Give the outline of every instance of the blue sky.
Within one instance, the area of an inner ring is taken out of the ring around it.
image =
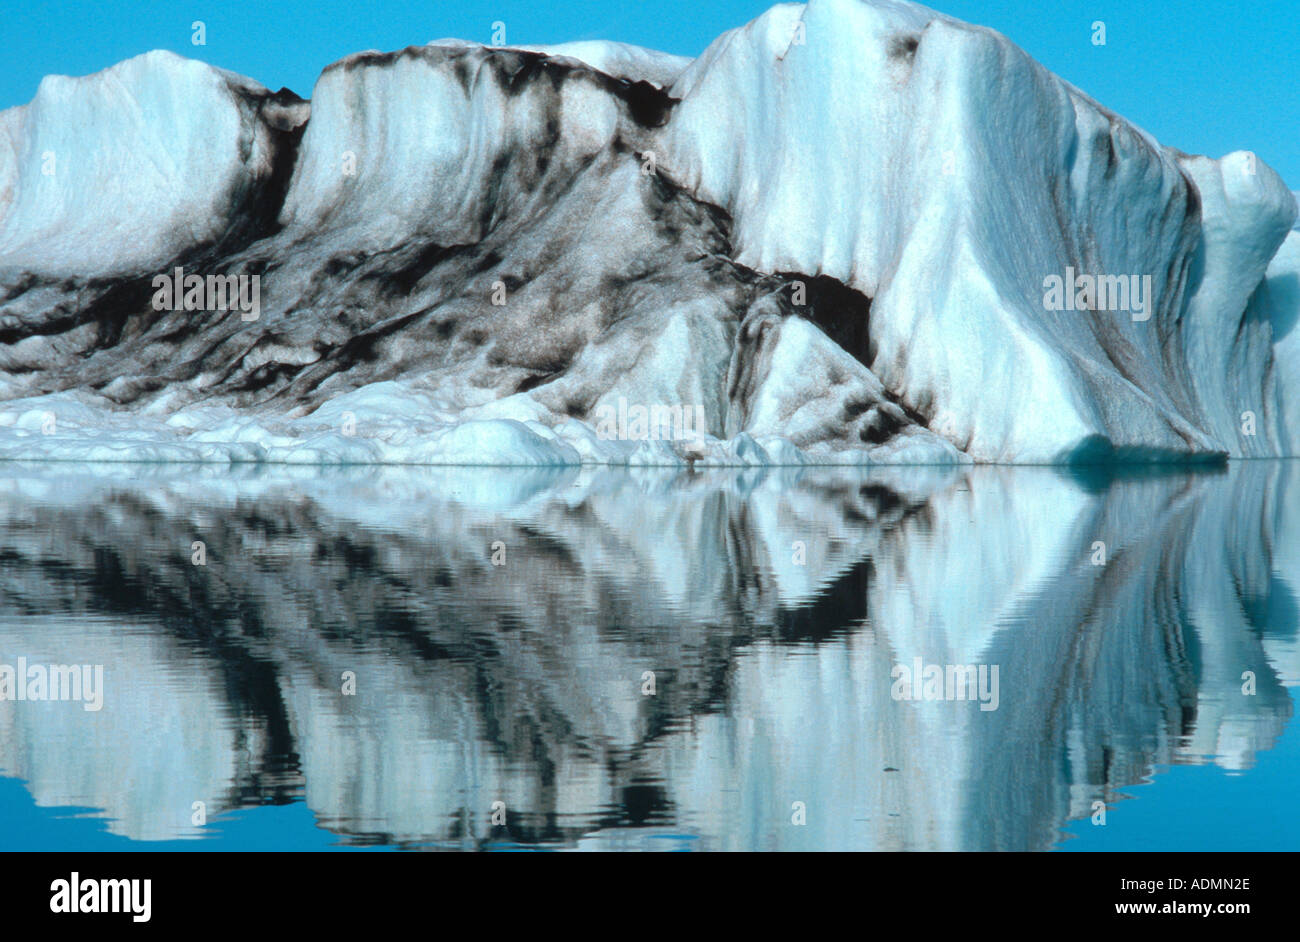
[[[275,89],[285,85],[306,97],[321,67],[351,52],[372,48],[388,50],[449,36],[489,41],[494,20],[506,23],[508,42],[527,43],[609,38],[695,56],[720,32],[748,21],[772,4],[763,0],[663,0],[631,2],[608,0],[457,0],[422,2],[378,0],[135,0],[129,4],[93,0],[0,1],[0,109],[29,101],[44,73],[86,74],[152,48],[167,48],[248,75]],[[1286,0],[1255,5],[1226,0],[940,0],[930,5],[946,13],[1000,30],[1048,67],[1167,143],[1182,150],[1219,156],[1236,149],[1252,149],[1283,175],[1293,189],[1300,189],[1300,91],[1295,54],[1300,45],[1300,5]],[[195,19],[206,23],[207,46],[192,46],[190,25]],[[1091,24],[1097,19],[1106,22],[1106,46],[1091,44]]]

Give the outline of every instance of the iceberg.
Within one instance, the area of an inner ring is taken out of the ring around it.
[[[613,42],[506,48],[446,39],[393,52],[359,52],[325,68],[308,99],[167,52],[148,53],[86,78],[47,77],[31,104],[0,113],[0,459],[83,458],[151,461],[573,465],[941,464],[1192,461],[1300,455],[1297,199],[1273,170],[1247,151],[1212,159],[1169,148],[1044,68],[1000,34],[900,0],[813,0],[778,5],[688,59]],[[155,287],[181,270],[206,283],[256,284],[256,311]],[[619,402],[653,416],[694,410],[689,435],[654,422],[600,423]]]

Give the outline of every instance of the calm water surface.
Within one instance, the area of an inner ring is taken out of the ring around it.
[[[708,472],[460,469],[341,469],[8,465],[0,479],[0,665],[102,665],[103,709],[76,702],[0,701],[0,849],[855,849],[888,850],[1300,849],[1300,738],[1294,717],[1300,673],[1300,462],[1249,462],[1222,469],[1134,474],[998,468]],[[905,688],[897,666],[985,669],[984,689]]]

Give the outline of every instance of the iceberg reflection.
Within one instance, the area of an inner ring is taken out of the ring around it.
[[[145,841],[204,837],[192,809],[201,800],[210,814],[300,798],[342,842],[477,848],[505,841],[565,846],[748,849],[1050,849],[1069,821],[1088,818],[1163,765],[1211,763],[1242,771],[1279,740],[1293,710],[1287,688],[1300,680],[1296,588],[1300,581],[1300,464],[1256,461],[1221,469],[1112,479],[1044,468],[777,469],[695,473],[582,470],[420,469],[11,468],[0,496],[0,663],[104,664],[105,704],[96,714],[67,703],[0,702],[0,773],[20,779],[39,805],[98,808],[110,832]],[[967,700],[898,699],[893,669],[914,664],[998,666],[997,709]]]

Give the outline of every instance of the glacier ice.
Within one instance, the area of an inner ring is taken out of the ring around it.
[[[79,276],[161,267],[182,252],[200,244],[228,243],[256,221],[282,151],[306,119],[308,106],[289,91],[274,94],[249,79],[164,51],[154,51],[85,78],[46,76],[31,104],[6,111],[0,119],[0,160],[0,256],[5,267],[48,275]]]
[[[1283,436],[1281,447],[1283,453],[1293,456],[1300,454],[1300,330],[1296,329],[1300,316],[1300,219],[1296,224],[1268,265],[1265,278],[1257,287],[1250,303],[1249,319],[1269,323],[1274,347],[1274,363],[1276,374],[1276,400]]]
[[[0,113],[0,458],[511,464],[824,464],[1193,460],[1300,454],[1296,198],[1269,167],[1245,151],[1216,160],[1168,148],[1038,64],[1003,36],[901,0],[813,0],[778,5],[690,60],[612,42],[500,48],[448,39],[389,53],[360,52],[325,68],[308,100],[166,52],[149,53],[85,78],[47,77],[31,104]],[[151,279],[174,269],[260,278],[261,312],[249,322],[233,311],[156,309]],[[619,402],[659,415],[689,407],[705,417],[700,435],[604,435],[596,417]],[[1131,278],[1151,287],[1145,304],[1051,305],[1044,285],[1074,272],[1100,286]]]

